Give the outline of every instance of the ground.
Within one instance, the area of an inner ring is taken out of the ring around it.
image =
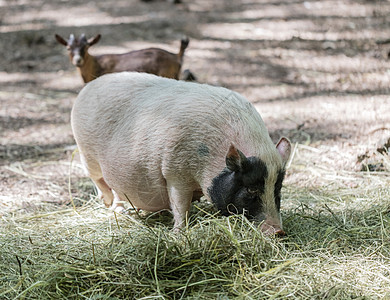
[[[85,3],[81,1],[6,1],[2,3],[0,32],[1,36],[0,50],[3,56],[0,65],[1,106],[0,115],[0,172],[3,179],[0,185],[2,211],[10,211],[24,207],[32,208],[46,202],[63,204],[69,201],[67,184],[71,151],[74,142],[69,124],[69,114],[74,100],[83,83],[75,68],[69,62],[65,48],[55,41],[54,34],[58,33],[66,37],[71,33],[92,35],[102,33],[102,41],[91,49],[92,53],[122,52],[154,45],[177,52],[181,36],[186,35],[192,40],[187,51],[183,68],[191,70],[201,82],[228,87],[243,94],[259,109],[274,141],[284,134],[293,142],[316,147],[319,152],[312,159],[316,161],[330,160],[332,167],[352,171],[360,169],[358,156],[373,151],[390,136],[390,62],[388,58],[390,43],[385,43],[390,37],[389,16],[390,6],[388,1],[296,1],[289,2],[271,1],[221,1],[217,4],[206,1],[186,2],[177,6],[164,1],[145,2],[137,1],[98,1]]]
[[[372,194],[381,195],[375,204],[390,207],[389,193],[383,192],[389,185],[390,165],[386,150],[379,154],[376,150],[389,143],[390,134],[390,2],[383,0],[273,1],[259,0],[183,1],[180,5],[160,0],[144,2],[137,0],[122,1],[106,0],[102,1],[2,0],[0,4],[0,137],[0,218],[7,224],[13,215],[53,213],[72,207],[72,200],[79,207],[94,192],[91,184],[82,171],[77,154],[72,158],[75,145],[69,121],[72,104],[84,84],[75,67],[71,65],[64,47],[54,40],[55,32],[65,37],[71,34],[102,35],[101,41],[90,50],[92,54],[117,53],[148,47],[160,47],[173,52],[178,51],[181,37],[185,35],[191,39],[186,54],[183,69],[190,69],[196,76],[199,82],[226,87],[239,92],[249,99],[260,112],[275,143],[282,136],[288,137],[295,147],[285,181],[283,210],[287,212],[303,204],[312,205],[319,194],[329,194],[330,205],[344,205],[358,209],[369,205]],[[346,194],[354,194],[363,201],[344,201]]]

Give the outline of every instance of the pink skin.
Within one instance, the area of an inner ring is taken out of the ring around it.
[[[164,209],[172,209],[176,230],[183,227],[193,198],[199,197],[200,192],[210,201],[208,190],[214,178],[219,175],[226,166],[226,158],[229,148],[233,144],[247,156],[257,157],[267,164],[268,174],[265,183],[264,200],[264,222],[261,228],[265,233],[283,233],[279,212],[276,208],[273,191],[278,173],[285,165],[290,154],[290,142],[284,137],[276,146],[272,143],[265,126],[259,114],[247,100],[238,94],[223,88],[167,79],[143,73],[118,73],[103,76],[86,85],[80,93],[73,107],[71,121],[74,134],[86,170],[102,194],[106,205],[122,208],[122,202],[128,203],[127,197],[135,207],[150,211],[158,211]]]

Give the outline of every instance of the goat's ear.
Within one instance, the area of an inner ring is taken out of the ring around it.
[[[59,35],[57,34],[55,34],[55,39],[56,37],[57,42],[65,46],[69,45],[68,44],[66,40]]]
[[[100,34],[99,34],[94,37],[87,40],[89,41],[87,41],[89,46],[91,46],[95,44],[100,40],[101,36]]]

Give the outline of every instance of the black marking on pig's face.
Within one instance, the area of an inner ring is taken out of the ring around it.
[[[263,161],[255,157],[249,157],[242,161],[239,169],[232,171],[228,166],[216,177],[212,180],[212,184],[208,191],[210,197],[215,206],[224,216],[228,216],[232,214],[243,214],[249,219],[253,219],[259,216],[263,210],[263,202],[261,198],[264,193],[265,187],[265,181],[268,175],[267,167]]]
[[[260,221],[264,220],[266,216],[265,212],[266,206],[270,207],[270,203],[264,203],[264,201],[273,201],[278,214],[280,210],[281,188],[285,173],[285,170],[278,170],[276,176],[276,181],[267,183],[268,184],[274,184],[273,189],[273,199],[265,199],[265,185],[270,174],[264,161],[256,157],[247,157],[232,145],[226,157],[226,168],[217,176],[212,180],[212,184],[208,189],[208,193],[212,201],[216,207],[224,216],[228,216],[232,214],[243,214],[249,219]]]
[[[284,178],[285,174],[285,170],[281,170],[278,174],[278,176],[275,185],[274,194],[276,206],[278,211],[280,211],[281,201],[281,191],[282,185]]]

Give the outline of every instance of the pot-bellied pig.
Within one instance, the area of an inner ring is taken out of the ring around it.
[[[174,229],[183,227],[194,194],[202,192],[224,215],[243,214],[249,218],[262,223],[261,228],[264,233],[283,234],[280,212],[281,189],[286,165],[291,149],[290,142],[284,137],[274,146],[260,115],[246,99],[237,93],[224,88],[163,78],[148,74],[123,72],[103,76],[91,82],[83,88],[74,104],[71,116],[71,123],[82,161],[104,200],[106,206],[117,206],[128,200],[133,206],[147,211],[172,210],[174,219]]]

